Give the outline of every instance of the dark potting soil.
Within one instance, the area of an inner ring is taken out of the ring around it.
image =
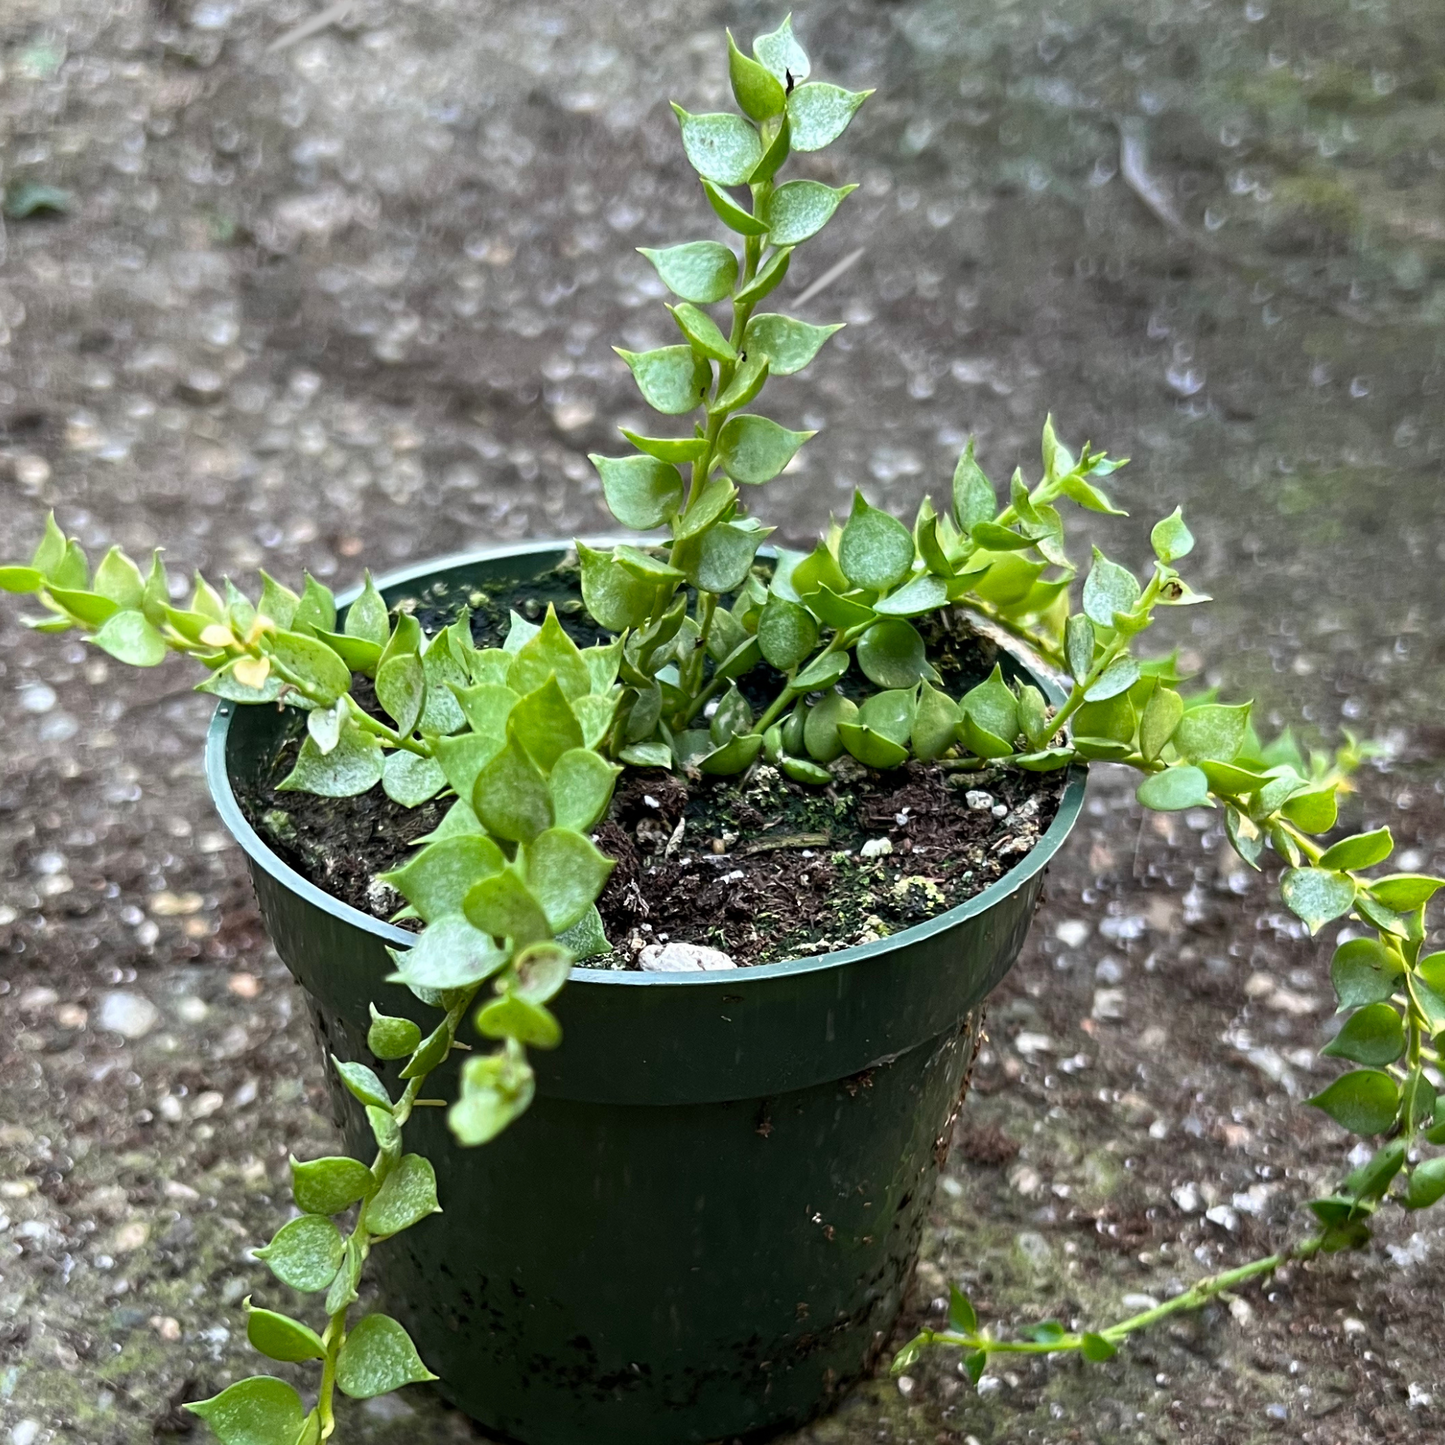
[[[594,967],[630,968],[648,943],[684,942],[720,948],[742,966],[825,952],[897,932],[966,901],[1006,873],[1032,848],[1054,817],[1064,786],[1064,773],[951,772],[936,764],[912,764],[878,773],[846,760],[827,788],[799,785],[765,764],[741,779],[682,778],[662,770],[627,770],[594,840],[617,864],[598,905],[613,951],[588,961]],[[333,896],[376,917],[387,918],[401,902],[375,875],[404,864],[417,840],[436,828],[451,804],[449,796],[410,810],[396,805],[378,787],[356,798],[333,799],[276,790],[293,766],[305,726],[300,714],[287,714],[284,737],[261,776],[235,779],[238,800],[249,821],[287,863]],[[464,601],[473,607],[473,634],[480,647],[500,644],[511,608],[538,618],[549,601],[580,646],[604,637],[576,604],[575,571],[558,569],[544,577],[457,595],[421,594],[412,608],[429,634],[453,621]],[[989,672],[996,650],[991,642],[957,621],[927,640],[947,686],[955,695]],[[761,704],[783,679],[752,676]],[[358,676],[353,694],[365,707],[370,701],[370,684]]]

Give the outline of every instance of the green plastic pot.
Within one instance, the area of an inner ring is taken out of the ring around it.
[[[964,905],[882,940],[829,954],[723,973],[678,976],[576,969],[555,1006],[565,1034],[558,1051],[533,1055],[539,1086],[530,1112],[487,1147],[464,1150],[448,1137],[442,1110],[420,1110],[407,1127],[407,1145],[434,1161],[444,1211],[373,1252],[387,1308],[406,1324],[447,1398],[490,1430],[532,1445],[674,1445],[750,1436],[804,1423],[871,1368],[899,1313],[977,1043],[980,1006],[1016,959],[1039,898],[1045,867],[1074,826],[1085,788],[1077,770],[1048,831],[1012,871]],[[260,908],[276,950],[307,994],[323,1047],[343,1059],[367,1059],[368,1004],[426,1023],[428,1011],[385,977],[393,970],[385,948],[408,945],[413,936],[338,902],[281,862],[241,815],[231,784],[263,767],[278,741],[278,710],[220,704],[207,741],[208,782],[223,821],[247,853]],[[377,584],[392,604],[443,577],[454,592],[551,570],[567,549],[536,543],[423,565]],[[360,1107],[333,1082],[333,1101],[351,1152],[370,1157],[371,1135]],[[1005,657],[1005,671],[1026,675],[1058,702],[1052,681]],[[454,1096],[455,1062],[428,1092]]]

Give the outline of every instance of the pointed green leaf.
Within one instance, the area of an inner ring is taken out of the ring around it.
[[[976,461],[974,455],[974,439],[970,437],[961,455],[954,474],[952,485],[953,510],[958,527],[967,535],[980,523],[992,521],[998,511],[995,491]]]
[[[787,109],[791,128],[793,149],[800,152],[810,152],[822,149],[841,136],[858,109],[872,92],[852,92],[832,84],[815,82],[797,86],[787,100]]]
[[[764,121],[782,112],[787,100],[784,84],[759,62],[743,55],[728,30],[727,36],[730,79],[734,95],[741,109],[754,121]]]
[[[913,564],[915,552],[913,538],[907,527],[897,519],[870,506],[859,492],[855,491],[853,507],[839,543],[838,562],[851,584],[880,592],[887,591],[905,578]]]
[[[767,200],[764,217],[771,242],[778,246],[797,245],[817,234],[832,216],[843,199],[858,187],[851,185],[835,188],[813,180],[798,180],[785,183],[777,188]]]
[[[345,1156],[330,1156],[302,1162],[292,1158],[290,1162],[293,1195],[297,1208],[309,1215],[327,1216],[341,1212],[360,1199],[372,1186],[374,1179],[370,1169],[359,1160]]]
[[[676,296],[696,304],[712,304],[725,298],[731,291],[738,277],[737,256],[726,246],[714,241],[697,241],[659,250],[639,248],[656,269],[661,280]]]
[[[729,383],[706,407],[710,416],[722,415],[747,405],[761,390],[769,374],[770,361],[766,354],[760,352],[749,355],[742,360]]]
[[[1175,811],[1210,806],[1208,779],[1201,769],[1190,765],[1176,765],[1150,775],[1140,783],[1136,795],[1141,805],[1155,811]]]
[[[1320,859],[1321,866],[1341,871],[1354,871],[1374,866],[1386,859],[1393,850],[1393,840],[1390,828],[1384,827],[1344,839],[1327,849]]]
[[[1151,543],[1157,557],[1165,564],[1170,564],[1186,556],[1193,550],[1195,539],[1183,521],[1181,509],[1177,507],[1171,514],[1155,524],[1151,532]]]
[[[494,937],[510,939],[514,947],[519,948],[550,937],[552,931],[539,903],[518,873],[509,868],[479,882],[467,895],[464,905],[465,916],[472,926]]]
[[[673,550],[674,560],[696,588],[716,593],[727,593],[740,586],[748,576],[758,548],[771,531],[749,521],[744,523],[718,523],[700,534],[678,543]]]
[[[409,1336],[399,1323],[383,1314],[371,1314],[362,1318],[348,1334],[337,1358],[336,1383],[343,1392],[352,1398],[367,1399],[398,1389],[407,1384],[437,1379],[422,1363]]]
[[[383,763],[382,787],[388,798],[406,808],[415,808],[434,797],[447,783],[445,772],[436,760],[398,749],[386,754]]]
[[[1115,626],[1115,613],[1128,613],[1140,599],[1141,591],[1138,581],[1131,572],[1106,558],[1096,547],[1093,564],[1083,587],[1082,602],[1084,613],[1098,625],[1110,628]]]
[[[368,1050],[376,1057],[383,1060],[392,1060],[408,1057],[414,1052],[422,1038],[421,1030],[415,1022],[408,1018],[379,1014],[374,1004],[369,1005],[372,1020],[368,1030],[367,1043]]]
[[[410,737],[420,721],[425,699],[426,685],[422,659],[414,653],[394,656],[379,666],[375,681],[377,700],[388,715],[394,720],[398,732],[403,739]]]
[[[797,85],[807,78],[810,71],[810,63],[806,54],[794,35],[789,14],[774,31],[758,36],[753,43],[753,51],[759,62],[764,65],[785,88]]]
[[[1321,1052],[1323,1056],[1343,1058],[1356,1063],[1381,1067],[1393,1063],[1403,1054],[1406,1044],[1405,1032],[1399,1013],[1389,1003],[1377,1002],[1360,1007],[1344,1024],[1334,1039]]]
[[[605,816],[619,769],[590,749],[578,748],[563,753],[554,763],[549,780],[557,826],[584,832],[591,829]]]
[[[701,405],[711,381],[710,364],[697,356],[689,345],[675,345],[640,353],[614,348],[631,370],[644,399],[654,409],[666,415],[681,415]]]
[[[525,740],[526,749],[544,773],[548,773],[562,753],[584,746],[582,729],[555,676],[549,674],[546,682],[520,699],[512,711],[508,726],[512,735]],[[478,808],[479,817],[486,819]]]
[[[56,572],[63,565],[67,551],[67,539],[57,523],[52,510],[47,516],[41,540],[32,556],[30,564],[31,568],[40,572],[45,578],[54,580]]]
[[[729,419],[719,433],[719,456],[725,471],[737,482],[753,485],[765,483],[780,474],[803,444],[816,433],[809,431],[791,431],[764,417],[744,414]]]
[[[760,351],[767,354],[770,364],[770,374],[778,376],[795,374],[809,364],[829,337],[842,328],[842,323],[818,326],[776,313],[762,313],[752,317],[746,326],[742,349],[750,355]]]
[[[527,873],[530,888],[542,907],[554,933],[561,933],[579,921],[601,892],[614,865],[587,837],[570,829],[558,827],[541,832],[527,847]]]
[[[1280,889],[1285,905],[1308,925],[1311,934],[1317,933],[1323,925],[1347,913],[1355,902],[1356,886],[1348,875],[1319,867],[1302,867],[1287,870],[1281,878]]]
[[[553,823],[553,808],[545,776],[520,740],[515,715],[509,727],[507,744],[478,774],[472,791],[472,804],[477,817],[492,835],[512,841],[529,841]],[[579,728],[571,746],[581,745]]]
[[[1145,706],[1139,725],[1140,751],[1146,762],[1154,762],[1171,739],[1185,711],[1181,696],[1171,688],[1160,686],[1155,688]]]
[[[415,944],[395,954],[401,981],[414,988],[441,990],[467,987],[495,974],[508,960],[508,953],[494,944],[490,936],[474,928],[460,915],[446,917],[428,925]]]
[[[978,1319],[974,1307],[966,1294],[955,1284],[950,1284],[948,1317],[950,1329],[959,1333],[972,1334],[978,1330]]]
[[[1400,873],[1373,880],[1369,883],[1369,890],[1374,899],[1389,909],[1400,912],[1407,912],[1418,908],[1427,903],[1441,887],[1445,885],[1445,880],[1428,875]]]
[[[1337,786],[1333,783],[1325,786],[1302,789],[1291,794],[1281,809],[1283,816],[1307,834],[1321,834],[1329,831],[1335,826],[1338,816]]]
[[[674,103],[672,108],[680,124],[683,143],[689,162],[699,175],[722,186],[742,185],[747,182],[763,153],[762,142],[755,127],[742,117],[731,113],[690,114]]]
[[[789,672],[811,654],[818,642],[818,628],[811,615],[800,605],[772,595],[767,602],[759,619],[757,637],[764,658],[779,671]]]
[[[589,613],[599,625],[615,633],[642,625],[649,617],[658,592],[657,586],[639,581],[615,562],[610,552],[598,551],[579,541],[577,549],[581,565],[583,599]]]
[[[679,328],[697,352],[714,360],[726,362],[736,362],[738,353],[710,316],[694,305],[685,302],[675,306],[667,307]]]
[[[1241,752],[1246,736],[1250,703],[1238,705],[1206,704],[1186,709],[1170,738],[1182,758],[1194,763],[1205,761],[1230,762]]]
[[[279,787],[280,791],[302,791],[325,797],[350,797],[366,792],[382,778],[383,754],[378,739],[350,724],[342,729],[336,745],[329,753],[322,754],[313,738],[308,736],[303,742],[295,767]]]
[[[261,1353],[274,1360],[293,1363],[325,1357],[326,1349],[319,1335],[307,1325],[282,1314],[249,1306],[249,1297],[245,1304],[246,1309],[248,1342]]]
[[[735,300],[738,305],[754,306],[773,292],[788,273],[792,251],[792,247],[780,247],[772,250],[751,281],[740,287],[735,294]]]
[[[762,236],[767,234],[768,228],[766,223],[738,205],[719,187],[704,177],[701,182],[705,194],[716,215],[732,230],[744,236]]]
[[[291,1385],[271,1376],[255,1376],[236,1383],[218,1395],[206,1400],[187,1404],[183,1407],[204,1420],[222,1445],[296,1445],[303,1426],[304,1412],[300,1396]]]
[[[1072,615],[1068,619],[1065,632],[1066,654],[1070,672],[1076,682],[1083,683],[1092,669],[1096,643],[1096,636],[1093,624],[1088,617],[1081,613]]]
[[[115,611],[93,635],[91,641],[118,660],[132,666],[149,667],[158,665],[165,660],[169,650],[162,635],[139,610]]]
[[[1084,1333],[1082,1338],[1081,1351],[1085,1358],[1094,1363],[1102,1363],[1117,1356],[1117,1347],[1102,1335],[1094,1332]]]
[[[535,1004],[545,1003],[559,992],[568,979],[574,956],[570,949],[557,942],[542,942],[521,951],[514,960],[514,979],[510,991],[517,996]]]
[[[1394,1081],[1387,1073],[1370,1069],[1350,1071],[1334,1081],[1324,1090],[1306,1102],[1322,1110],[1349,1132],[1365,1135],[1384,1133],[1394,1122],[1399,1108],[1399,1092]]]
[[[269,637],[267,646],[279,671],[288,681],[292,680],[323,706],[328,706],[349,691],[351,684],[351,669],[332,647],[314,637],[291,631],[279,631]]]
[[[859,722],[843,722],[838,725],[838,734],[848,752],[857,760],[866,766],[881,770],[887,770],[900,765],[908,759],[908,749]]]
[[[116,546],[111,546],[97,567],[93,581],[93,590],[112,601],[121,609],[140,609],[143,601],[145,581],[137,565]]]
[[[620,428],[625,438],[642,453],[663,463],[678,464],[700,461],[706,452],[708,444],[703,437],[673,438],[646,437],[625,428]],[[601,462],[613,460],[591,455],[590,459],[601,473]],[[637,530],[647,530],[663,521],[669,513],[664,512],[657,522]],[[609,505],[616,515],[616,509],[609,497]],[[604,493],[607,488],[604,479]]]
[[[433,1167],[427,1159],[415,1154],[406,1154],[397,1162],[367,1206],[364,1217],[365,1228],[373,1235],[383,1237],[394,1235],[438,1211],[436,1184]]]
[[[1088,702],[1102,701],[1113,697],[1133,686],[1140,676],[1139,662],[1130,657],[1123,657],[1112,663],[1088,689],[1084,695]]]
[[[362,592],[347,608],[343,629],[345,635],[371,642],[380,647],[385,646],[391,631],[389,613],[386,603],[377,590],[368,571],[365,575],[365,584]]]
[[[282,1226],[268,1245],[255,1251],[258,1257],[264,1260],[274,1275],[284,1283],[302,1292],[318,1292],[328,1288],[342,1260],[343,1238],[331,1219],[321,1214],[304,1214]]]
[[[1004,680],[1000,666],[996,664],[989,677],[966,693],[959,701],[960,711],[993,736],[1010,743],[1020,731],[1017,699]]]

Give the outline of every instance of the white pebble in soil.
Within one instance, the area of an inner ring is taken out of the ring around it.
[[[732,958],[722,951],[705,946],[680,942],[670,942],[666,944],[651,944],[643,948],[637,958],[642,971],[655,972],[691,972],[729,970],[737,967]]]
[[[137,994],[121,991],[103,994],[96,1023],[103,1030],[117,1033],[129,1040],[139,1039],[156,1027],[160,1020],[159,1010],[148,1000]]]
[[[969,809],[977,811],[991,811],[995,805],[995,800],[992,794],[982,790],[970,790],[965,793],[965,803]]]

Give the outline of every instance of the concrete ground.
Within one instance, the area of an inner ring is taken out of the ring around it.
[[[796,266],[778,305],[861,245],[863,258],[801,313],[850,325],[810,371],[769,391],[779,419],[825,430],[757,508],[799,540],[860,486],[900,512],[941,491],[969,431],[993,475],[1034,468],[1040,420],[1134,458],[1115,489],[1132,520],[1082,530],[1139,566],[1149,522],[1181,501],[1200,540],[1191,575],[1219,601],[1184,618],[1174,636],[1208,680],[1321,738],[1348,726],[1385,738],[1391,754],[1363,776],[1352,822],[1392,824],[1407,868],[1445,865],[1441,456],[1445,454],[1445,45],[1434,0],[1163,0],[1040,7],[988,0],[818,0],[795,11],[818,74],[878,91],[845,139],[800,172],[863,186]],[[311,39],[269,48],[316,11],[303,0],[9,0],[0,10],[0,175],[15,211],[32,184],[70,192],[70,212],[8,219],[0,255],[0,556],[28,552],[48,506],[91,546],[166,547],[173,568],[295,577],[304,565],[331,582],[497,539],[582,533],[605,522],[586,454],[641,411],[611,347],[667,340],[656,280],[634,249],[716,232],[682,159],[666,98],[705,110],[723,99],[722,24],[751,35],[779,17],[757,4],[361,0]],[[174,1407],[253,1369],[238,1304],[265,1274],[249,1254],[287,1207],[285,1159],[332,1145],[319,1059],[295,991],[262,935],[239,854],[213,819],[199,769],[207,708],[176,669],[130,674],[77,643],[26,633],[9,603],[0,617],[0,1415],[11,1445],[117,1445],[186,1431]],[[1349,1141],[1299,1102],[1330,1077],[1328,956],[1231,857],[1211,814],[1142,821],[1125,780],[1102,767],[1023,958],[1003,989],[898,1340],[938,1311],[953,1278],[1002,1326],[1054,1315],[1096,1324],[1290,1237],[1302,1200],[1337,1176]],[[1140,1340],[1109,1365],[1041,1364],[991,1373],[975,1392],[946,1353],[865,1385],[798,1442],[1404,1441],[1430,1439],[1445,1418],[1442,1225],[1393,1212],[1367,1254],[1324,1261]],[[481,1438],[422,1388],[347,1413],[348,1445]]]

